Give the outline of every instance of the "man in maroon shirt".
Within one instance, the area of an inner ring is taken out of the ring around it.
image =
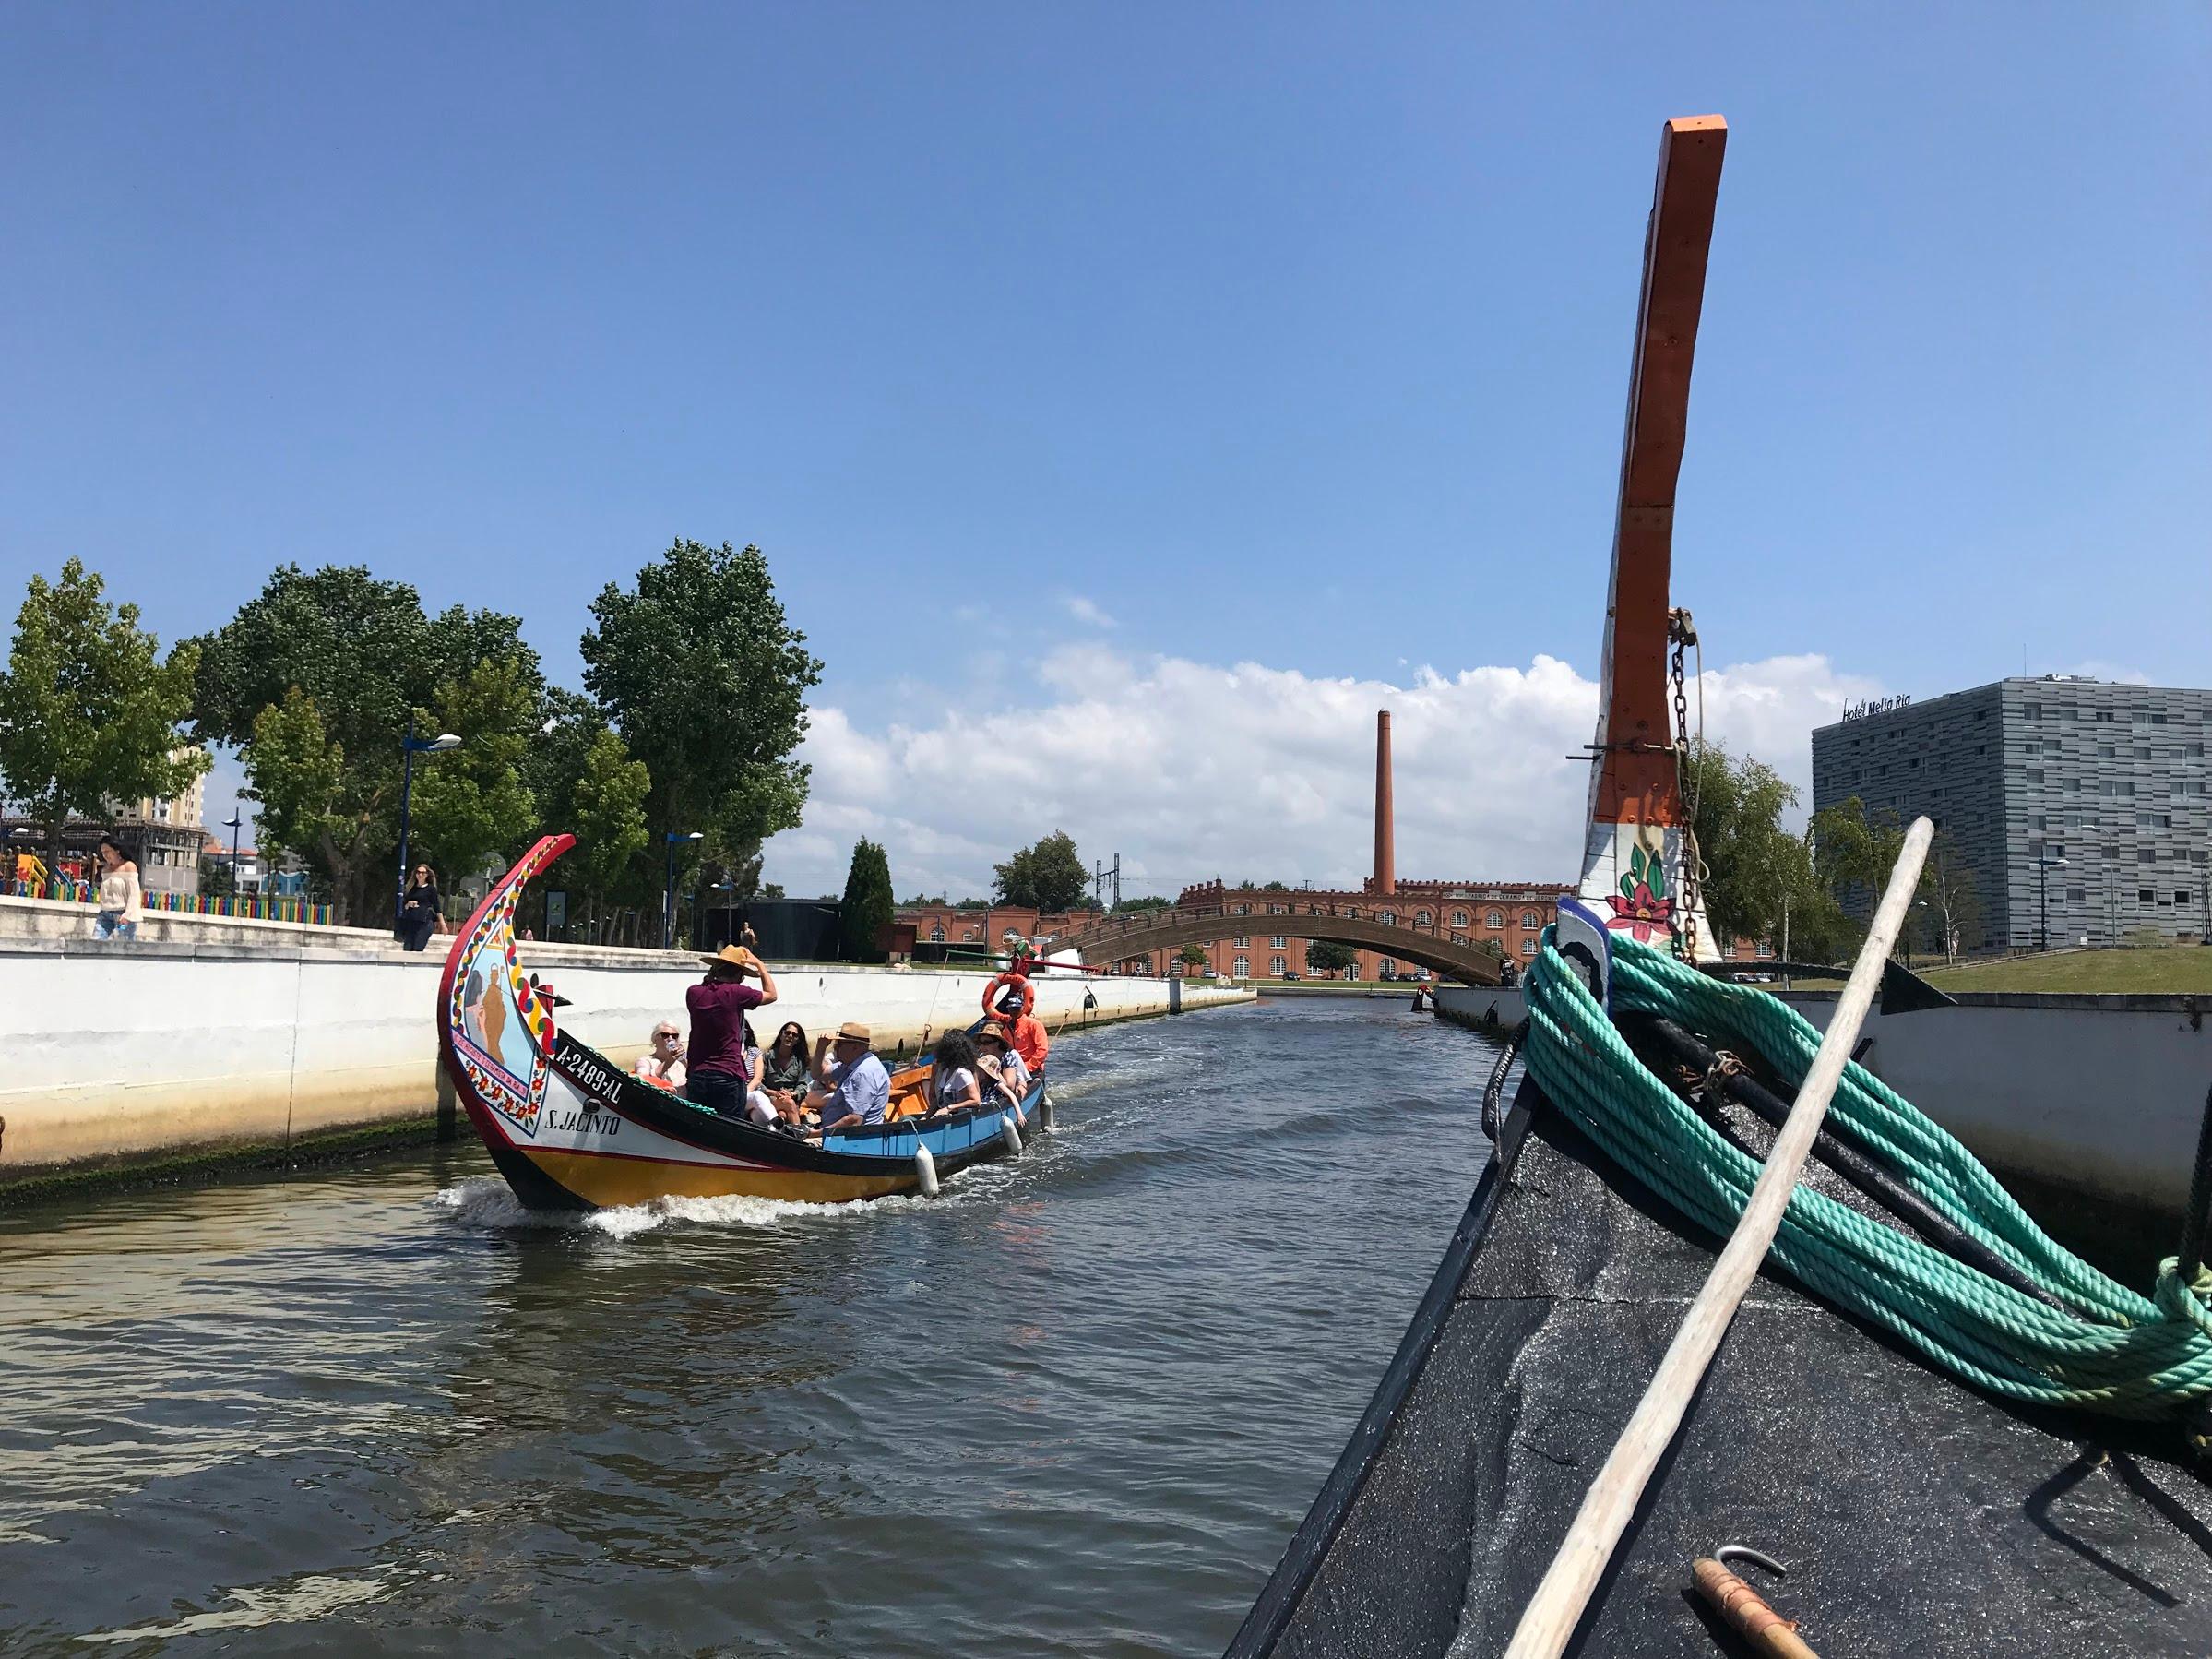
[[[744,1041],[745,1015],[753,1009],[777,1000],[777,986],[766,964],[743,947],[726,946],[713,957],[702,957],[708,970],[701,983],[686,989],[686,1003],[691,1021],[685,1065],[687,1097],[730,1118],[747,1120],[746,1099],[753,1083],[753,1058]],[[745,983],[748,976],[758,978],[758,986]]]

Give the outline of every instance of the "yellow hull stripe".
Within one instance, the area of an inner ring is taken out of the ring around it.
[[[713,1198],[743,1196],[799,1202],[835,1203],[888,1196],[915,1187],[911,1170],[883,1176],[849,1176],[810,1171],[731,1166],[590,1155],[517,1148],[546,1176],[586,1203],[603,1208],[635,1205],[667,1197]]]

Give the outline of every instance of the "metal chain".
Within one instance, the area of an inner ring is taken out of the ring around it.
[[[1684,818],[1681,827],[1683,853],[1681,903],[1681,953],[1683,960],[1695,962],[1696,920],[1699,905],[1701,861],[1693,825],[1696,801],[1689,786],[1690,747],[1691,737],[1685,686],[1685,650],[1698,639],[1691,612],[1685,608],[1675,608],[1669,612],[1669,637],[1672,644],[1671,672],[1678,792]]]

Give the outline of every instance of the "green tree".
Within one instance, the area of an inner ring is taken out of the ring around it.
[[[1738,758],[1718,744],[1698,743],[1691,752],[1688,781],[1695,805],[1693,825],[1706,871],[1699,889],[1711,927],[1722,938],[1771,941],[1779,952],[1799,960],[1833,961],[1851,954],[1861,933],[1837,900],[1833,869],[1825,873],[1814,853],[1822,818],[1801,838],[1781,826],[1781,814],[1799,801],[1796,790],[1766,765],[1751,757]],[[1855,820],[1848,853],[1839,841],[1829,862],[1856,873],[1877,853],[1866,834],[1862,810]]]
[[[1073,840],[1063,831],[1055,831],[1013,854],[1007,862],[994,865],[999,902],[1051,912],[1069,910],[1083,895],[1088,879]]]
[[[266,859],[274,848],[291,849],[319,869],[328,881],[342,920],[351,918],[371,822],[351,796],[352,782],[342,746],[332,738],[317,701],[296,686],[285,692],[280,701],[260,710],[242,748],[250,795],[258,802],[256,835]]]
[[[1171,901],[1160,896],[1147,896],[1124,900],[1113,907],[1113,913],[1122,914],[1171,908]]]
[[[410,854],[442,870],[449,882],[472,875],[494,853],[506,864],[520,853],[536,826],[536,806],[523,777],[540,720],[541,689],[517,658],[486,659],[439,688],[433,710],[416,711],[418,731],[465,734],[459,749],[417,758],[411,796],[410,834],[419,839],[420,850]]]
[[[568,790],[567,821],[578,842],[575,852],[587,901],[586,913],[598,918],[606,901],[634,885],[641,858],[651,841],[645,808],[650,787],[649,769],[631,758],[619,734],[602,725],[592,736]]]
[[[1207,953],[1203,947],[1195,942],[1183,945],[1177,954],[1177,960],[1188,969],[1204,967],[1207,961]]]
[[[768,835],[799,823],[807,791],[808,768],[791,759],[806,729],[805,695],[818,682],[822,664],[805,650],[805,635],[790,626],[760,549],[677,541],[659,560],[640,570],[631,590],[609,584],[592,603],[594,626],[581,639],[586,686],[607,710],[634,757],[647,764],[652,780],[647,815],[653,832],[702,831],[710,838],[700,851],[744,872],[747,891],[756,878],[758,846]]]
[[[1306,965],[1313,970],[1324,973],[1348,972],[1356,969],[1357,956],[1352,948],[1335,941],[1316,940],[1307,944],[1305,954]]]
[[[65,562],[58,582],[33,575],[18,615],[6,670],[0,674],[0,785],[47,830],[49,846],[58,847],[64,827],[72,817],[103,817],[113,804],[172,794],[207,769],[209,758],[179,730],[190,712],[198,654],[190,643],[177,645],[163,661],[156,637],[140,629],[136,604],[110,605],[101,578],[73,557]]]
[[[1948,959],[1960,952],[1977,949],[1984,941],[1983,912],[1979,886],[1960,856],[1948,830],[1937,832],[1931,848],[1922,884],[1927,910],[1915,909],[1910,914],[1926,918],[1927,931],[1933,936],[1933,952]]]
[[[382,861],[396,848],[404,735],[410,714],[434,705],[446,684],[466,680],[483,662],[508,662],[534,698],[543,694],[536,654],[520,640],[517,617],[456,606],[431,618],[410,584],[375,580],[363,567],[327,567],[311,573],[287,564],[220,629],[201,639],[195,709],[198,735],[241,746],[249,774],[284,799],[287,810],[262,818],[264,851],[293,851],[327,878],[341,921],[381,921],[386,912]],[[287,710],[269,730],[279,749],[258,758],[252,752],[264,713]],[[295,690],[305,703],[286,710]],[[454,758],[444,754],[419,773]],[[481,735],[458,727],[465,742]]]
[[[858,962],[882,962],[886,954],[879,942],[880,933],[892,922],[894,912],[893,890],[886,850],[879,844],[862,838],[854,846],[840,909],[840,932],[845,959]]]

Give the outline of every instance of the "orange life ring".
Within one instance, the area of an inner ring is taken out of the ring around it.
[[[998,974],[984,990],[981,1004],[984,1014],[991,1018],[1005,1018],[997,1008],[997,999],[1002,990],[1010,986],[1018,986],[1022,1000],[1020,1015],[1025,1018],[1032,1012],[1035,1002],[1035,989],[1025,975],[1010,971]]]

